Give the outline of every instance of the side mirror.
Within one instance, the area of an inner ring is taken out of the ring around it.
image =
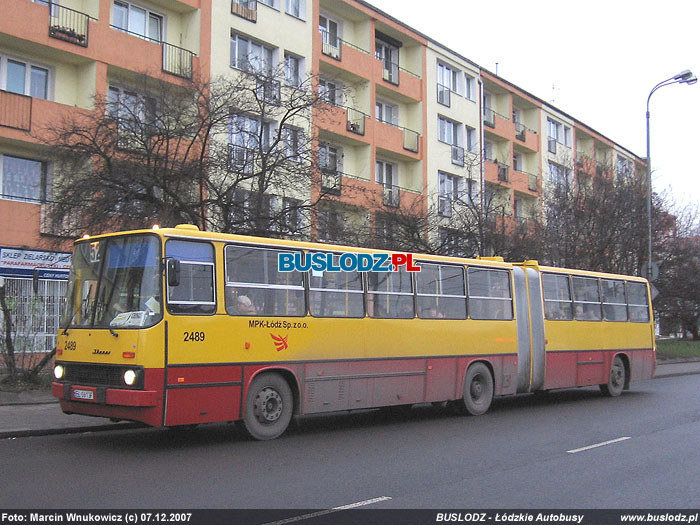
[[[167,259],[166,267],[167,283],[169,287],[174,287],[180,285],[180,277],[181,265],[179,259]]]

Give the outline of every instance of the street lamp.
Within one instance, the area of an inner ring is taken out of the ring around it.
[[[650,282],[652,279],[652,221],[651,217],[652,207],[652,184],[651,171],[650,148],[650,118],[649,105],[651,97],[659,88],[673,84],[686,84],[691,85],[697,83],[697,77],[689,70],[684,70],[676,75],[657,84],[650,92],[647,100],[646,111],[646,152],[648,192],[647,207],[648,237],[648,246],[646,276]]]

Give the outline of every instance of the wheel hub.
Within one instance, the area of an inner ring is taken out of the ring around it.
[[[263,423],[273,423],[278,420],[282,413],[283,404],[281,395],[275,390],[272,388],[268,387],[261,390],[261,391],[256,398],[255,409],[256,418]]]

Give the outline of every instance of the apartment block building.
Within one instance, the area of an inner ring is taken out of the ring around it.
[[[133,80],[140,74],[184,86],[192,79],[234,78],[247,73],[252,65],[270,73],[283,72],[277,84],[266,86],[273,94],[311,79],[322,101],[314,107],[311,121],[291,122],[288,136],[311,137],[321,173],[306,189],[272,188],[268,205],[278,207],[289,200],[319,202],[309,220],[308,236],[325,242],[357,238],[357,242],[390,243],[397,223],[390,218],[402,214],[433,217],[439,226],[428,235],[447,236],[456,228],[453,213],[456,201],[500,210],[511,224],[526,224],[541,213],[542,197],[552,184],[644,168],[643,160],[577,119],[466,58],[470,49],[452,50],[362,0],[59,0],[4,0],[0,20],[0,272],[26,306],[25,315],[49,349],[55,331],[70,258],[68,239],[58,248],[55,236],[42,219],[52,182],[52,156],[36,136],[66,114],[94,111],[96,98],[138,97]],[[246,146],[240,138],[240,126],[275,129],[276,117],[248,114],[232,117],[228,144],[236,159]],[[45,310],[30,309],[36,267]],[[242,186],[240,198],[246,203],[246,190]]]

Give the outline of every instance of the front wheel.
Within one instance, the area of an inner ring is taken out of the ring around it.
[[[287,429],[293,414],[293,395],[290,387],[284,378],[274,372],[258,375],[251,383],[246,400],[245,413],[242,428],[245,433],[250,437],[257,440],[269,440],[277,438]]]
[[[463,398],[464,408],[469,415],[481,415],[488,411],[493,399],[494,393],[494,385],[490,370],[484,363],[476,363],[469,367],[464,381]]]
[[[620,395],[624,388],[626,380],[626,370],[622,359],[618,356],[616,356],[613,361],[609,377],[607,384],[603,384],[599,385],[600,389],[604,395],[611,397],[616,397]]]

